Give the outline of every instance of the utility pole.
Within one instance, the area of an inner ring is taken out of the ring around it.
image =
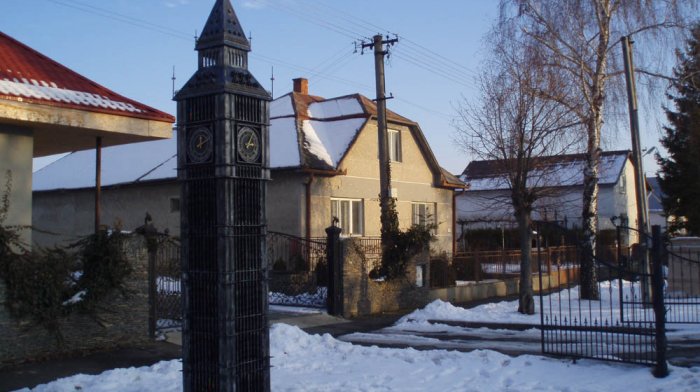
[[[378,132],[378,140],[380,179],[380,202],[381,212],[382,234],[388,231],[389,221],[389,214],[392,196],[391,189],[390,158],[388,152],[388,142],[386,112],[385,77],[384,68],[384,58],[389,52],[388,48],[398,42],[398,38],[389,39],[387,36],[386,40],[380,33],[373,37],[373,42],[361,42],[362,54],[366,48],[374,49],[375,61],[376,97]],[[382,241],[385,246],[385,240],[384,235],[382,235]]]
[[[650,270],[648,253],[649,247],[648,245],[650,232],[649,227],[645,180],[640,142],[635,80],[631,37],[623,36],[621,40],[627,89],[632,145],[632,155],[635,172],[635,183],[637,210],[637,228],[639,232],[639,241],[642,248],[642,252],[644,264],[644,272],[648,274]],[[642,289],[644,301],[650,303],[650,282],[644,282]]]

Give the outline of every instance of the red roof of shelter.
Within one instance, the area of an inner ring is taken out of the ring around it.
[[[175,118],[171,115],[120,95],[90,80],[5,34],[0,31],[0,99],[5,99],[96,112],[174,123]]]

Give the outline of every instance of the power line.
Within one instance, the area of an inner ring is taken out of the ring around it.
[[[372,86],[330,74],[330,70],[337,70],[345,66],[355,58],[350,50],[342,49],[327,59],[319,63],[314,68],[309,68],[255,52],[251,53],[251,57],[270,64],[307,73],[314,77],[361,89],[370,90]],[[74,0],[46,0],[52,3],[94,15],[166,35],[175,38],[192,42],[193,37],[191,34],[185,33],[167,26],[160,25],[111,10]],[[312,18],[302,16],[299,12],[287,7],[278,7],[284,11],[346,37],[354,39],[363,35],[341,26],[337,27],[331,22],[321,23]],[[383,30],[378,26],[349,15],[340,18],[356,26],[367,28],[367,26]],[[444,117],[451,117],[446,114],[426,107],[402,98],[396,98],[400,101],[430,113]],[[416,59],[406,61],[426,70],[426,71],[436,73],[436,71],[429,68],[424,59],[421,61]],[[317,3],[332,10],[334,8],[322,3]],[[352,21],[352,19],[359,20],[362,24]],[[319,19],[329,20],[321,15]],[[449,75],[440,76],[450,79]],[[272,3],[264,1],[265,4],[272,5]],[[463,85],[463,82],[455,82]],[[336,10],[335,13],[341,12]]]
[[[151,22],[140,19],[95,6],[72,0],[46,0],[56,4],[71,8],[117,21],[129,24],[138,27],[154,31],[177,38],[183,39],[192,40],[192,36],[166,26],[157,25]]]

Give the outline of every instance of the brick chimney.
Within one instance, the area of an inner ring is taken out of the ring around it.
[[[308,95],[308,80],[305,78],[295,78],[297,79],[293,79],[293,90],[296,94],[297,93],[305,95]]]

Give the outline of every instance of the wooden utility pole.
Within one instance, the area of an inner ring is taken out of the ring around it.
[[[644,273],[648,276],[651,272],[649,254],[649,248],[650,230],[649,226],[645,180],[640,143],[638,114],[637,110],[636,87],[634,75],[634,69],[632,47],[632,42],[629,36],[623,36],[621,40],[627,89],[632,145],[632,156],[634,165],[636,198],[637,208],[637,227],[640,245],[642,252]],[[647,304],[651,304],[651,282],[645,276],[642,280],[642,293],[643,301]]]
[[[378,132],[378,140],[380,179],[380,199],[382,232],[386,232],[387,219],[392,195],[391,190],[390,158],[388,152],[388,142],[386,112],[385,77],[384,68],[384,58],[388,53],[388,47],[393,45],[398,42],[398,38],[386,39],[380,34],[373,36],[373,41],[361,44],[361,49],[370,48],[374,49],[375,61],[376,97]]]
[[[642,233],[649,234],[649,229],[648,214],[646,192],[639,132],[639,124],[637,107],[636,86],[634,75],[634,69],[632,47],[632,41],[627,36],[621,38],[622,45],[626,79],[631,133],[633,162],[635,166],[635,182],[637,209],[638,230]]]

